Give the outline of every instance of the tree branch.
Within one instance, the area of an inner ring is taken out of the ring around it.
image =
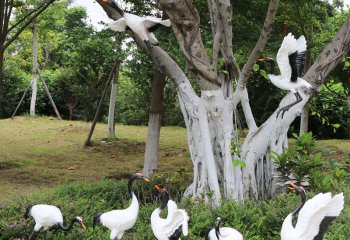
[[[315,89],[319,89],[322,84],[325,80],[328,75],[342,60],[350,50],[350,17],[349,15],[342,27],[335,36],[318,57],[314,64],[310,68],[304,76],[304,79],[308,81],[313,85]]]
[[[6,4],[5,16],[3,28],[3,31],[7,36],[9,23],[11,17],[11,13],[13,8],[13,0],[10,0],[10,2],[7,0],[6,2],[7,6]]]
[[[33,16],[26,20],[28,21],[19,29],[17,31],[10,39],[8,39],[4,45],[4,50],[22,33],[26,27],[30,25],[33,20],[34,19],[38,16],[52,4],[55,0],[50,0],[42,7],[44,8],[38,9],[38,10]]]
[[[164,10],[171,20],[173,29],[183,53],[186,58],[188,67],[196,78],[199,85],[202,90],[218,90],[220,84],[217,79],[216,69],[211,65],[203,44],[200,32],[200,19],[199,14],[192,1],[186,0],[160,0],[160,7]]]
[[[245,88],[249,78],[252,69],[258,58],[262,54],[267,42],[269,35],[271,32],[279,4],[279,0],[271,0],[268,8],[267,13],[263,27],[258,41],[242,70],[238,83],[238,87],[241,89]]]

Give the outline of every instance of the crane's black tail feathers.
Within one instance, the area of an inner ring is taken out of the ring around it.
[[[319,233],[317,235],[313,240],[323,240],[323,236],[325,233],[327,229],[327,228],[333,220],[337,218],[338,217],[332,217],[328,216],[330,217],[325,217],[322,221],[320,225]]]
[[[99,223],[100,219],[100,218],[103,213],[96,213],[96,214],[93,220],[93,228],[95,228],[95,226]]]
[[[27,207],[25,211],[24,218],[27,219],[29,218],[29,216],[31,209],[33,206],[34,205],[31,205]]]

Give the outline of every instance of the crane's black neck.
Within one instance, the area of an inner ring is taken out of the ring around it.
[[[306,201],[306,195],[304,191],[302,190],[296,192],[299,193],[301,200],[301,205],[295,209],[293,210],[292,215],[294,216],[301,210],[304,205]]]
[[[136,178],[137,180],[137,177],[133,176],[129,179],[128,184],[128,191],[131,198],[133,197],[133,194],[134,192],[132,188],[133,183]]]
[[[59,226],[61,230],[65,231],[69,231],[73,226],[75,222],[77,222],[79,221],[75,218],[73,218],[68,226],[65,226],[64,223],[58,223],[58,227]]]
[[[165,192],[161,192],[162,200],[162,201],[159,207],[161,211],[162,210],[165,209],[169,200],[170,199],[169,194],[166,190]]]
[[[275,70],[275,61],[274,60],[270,60],[267,62],[271,64],[270,65],[269,74],[274,74]]]
[[[221,239],[219,238],[220,234],[220,225],[222,221],[223,220],[219,220],[219,222],[218,220],[215,226],[215,232],[217,239]]]

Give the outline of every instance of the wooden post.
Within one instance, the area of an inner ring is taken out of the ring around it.
[[[45,90],[47,94],[51,104],[56,114],[58,119],[61,120],[62,120],[62,119],[58,110],[56,106],[50,93],[45,81],[44,80],[44,79],[41,74],[38,68],[36,69],[43,84]]]
[[[112,79],[113,79],[113,74],[115,70],[115,69],[120,63],[121,62],[117,59],[110,73],[107,81],[105,85],[105,88],[102,95],[100,100],[95,114],[94,119],[92,123],[90,131],[86,140],[84,144],[84,146],[90,146],[91,142],[91,138],[95,128],[99,115],[101,111],[103,102],[105,98],[107,92]]]
[[[13,119],[17,112],[27,93],[32,83],[32,80],[28,85],[25,91],[22,96],[22,97],[17,106],[11,117],[11,119]]]

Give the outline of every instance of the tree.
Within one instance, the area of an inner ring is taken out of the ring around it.
[[[56,0],[50,0],[41,2],[37,8],[33,8],[32,6],[26,7],[24,1],[2,0],[0,2],[0,99],[2,99],[4,86],[3,78],[4,54],[5,51],[18,37],[32,22],[39,15],[52,4]],[[21,8],[25,9],[24,15],[12,24],[11,23],[11,18],[13,13],[16,8]],[[1,108],[4,105],[0,103],[0,114],[2,112]]]
[[[185,73],[167,53],[160,46],[146,46],[136,33],[131,34],[138,46],[148,54],[157,68],[168,75],[174,82],[177,88],[179,100],[188,131],[188,141],[194,168],[194,180],[185,193],[186,198],[192,196],[196,199],[205,199],[215,206],[219,204],[221,198],[220,183],[224,190],[224,197],[241,201],[249,197],[258,198],[269,197],[277,191],[275,183],[275,167],[269,156],[270,149],[280,154],[287,145],[287,132],[290,125],[300,113],[302,108],[313,95],[312,93],[302,93],[303,101],[288,111],[283,118],[276,118],[276,110],[260,127],[256,125],[250,105],[246,86],[253,67],[264,48],[268,40],[279,4],[279,0],[270,0],[264,24],[256,44],[243,68],[239,68],[233,55],[232,40],[232,7],[229,0],[208,1],[212,34],[212,47],[210,56],[204,46],[201,35],[199,14],[193,1],[183,0],[159,0],[159,5],[171,20],[173,30],[178,41],[180,48],[186,59],[187,67],[196,81],[201,91],[201,96],[197,95]],[[348,53],[350,46],[350,17],[348,17],[343,26],[329,44],[324,49],[315,62],[304,76],[316,89],[320,87],[329,73],[343,58]],[[232,143],[233,137],[236,133],[232,125],[232,114],[238,103],[241,103],[249,130],[248,134],[242,146]],[[121,17],[113,0],[97,0],[111,19],[116,20]],[[292,94],[288,94],[279,104],[283,106],[294,101]],[[233,78],[237,81],[235,92],[230,91]],[[231,155],[231,149],[233,144],[237,147]],[[238,161],[237,167],[232,163]]]

